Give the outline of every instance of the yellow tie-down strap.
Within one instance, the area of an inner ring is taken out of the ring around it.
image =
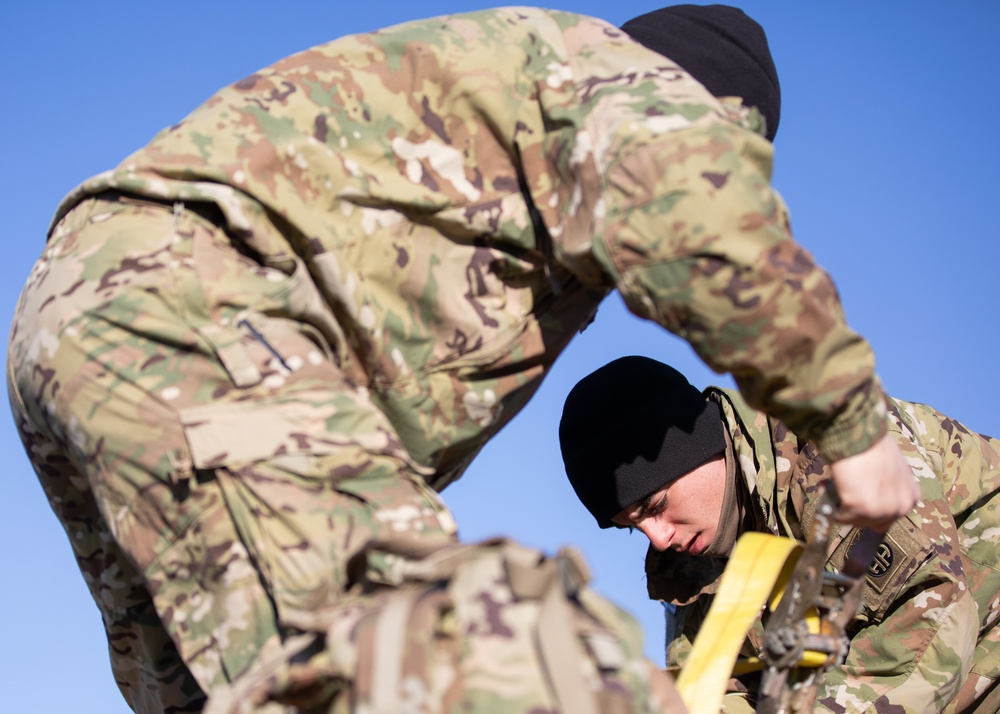
[[[746,636],[766,603],[772,611],[777,604],[801,553],[802,544],[791,539],[760,533],[746,533],[739,539],[726,567],[708,614],[694,641],[691,651],[676,681],[676,686],[690,714],[718,714],[729,679],[734,674],[762,668],[759,659],[735,662]],[[828,655],[806,652],[801,665],[818,666],[827,661]]]

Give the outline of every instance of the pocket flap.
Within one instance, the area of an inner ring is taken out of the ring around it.
[[[293,454],[306,453],[314,454],[329,453],[342,444],[332,438],[328,422],[337,410],[331,402],[309,401],[300,395],[295,402],[235,402],[194,406],[180,410],[180,416],[195,469],[207,469],[237,462],[249,462]]]

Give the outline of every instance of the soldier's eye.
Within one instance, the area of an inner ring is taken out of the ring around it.
[[[668,501],[666,494],[663,494],[646,509],[646,516],[656,515],[663,512],[666,509]]]

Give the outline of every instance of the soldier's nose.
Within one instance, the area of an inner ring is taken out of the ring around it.
[[[652,547],[659,551],[666,551],[670,546],[673,533],[673,529],[654,522],[648,524],[644,524],[641,528],[643,532],[647,537]]]

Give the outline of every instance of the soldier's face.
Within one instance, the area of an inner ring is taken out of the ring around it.
[[[668,548],[698,556],[712,543],[717,532],[725,495],[726,468],[723,454],[719,455],[620,512],[612,520],[617,526],[637,528],[647,537],[654,548],[663,552]]]

